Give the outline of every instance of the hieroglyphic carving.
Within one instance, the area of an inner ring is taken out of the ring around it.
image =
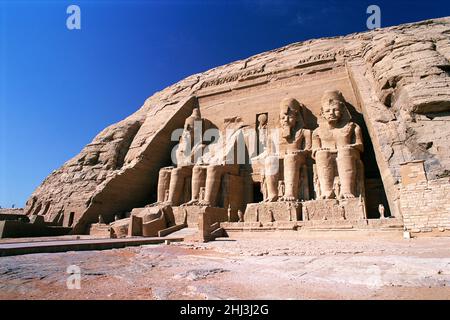
[[[215,78],[215,79],[203,82],[203,83],[200,88],[201,89],[207,88],[212,86],[216,86],[240,80],[240,79],[245,80],[248,78],[252,76],[257,75],[264,73],[264,66],[254,69],[246,70],[242,72],[238,72],[231,74],[229,74],[223,77]]]

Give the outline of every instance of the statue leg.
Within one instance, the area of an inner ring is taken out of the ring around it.
[[[177,206],[181,204],[183,198],[184,184],[186,177],[189,177],[192,172],[192,166],[185,167],[175,168],[171,171],[171,174],[169,188],[169,196],[168,203],[173,206]]]
[[[326,150],[321,150],[316,153],[316,162],[317,174],[319,182],[321,194],[321,199],[331,199],[335,197],[333,189],[333,184],[335,175],[333,163],[332,153]]]
[[[274,202],[278,200],[278,192],[279,170],[279,158],[276,156],[271,156],[266,158],[264,166],[265,173],[264,171],[265,181],[266,186],[267,198],[263,200],[266,202]]]
[[[192,173],[192,196],[191,201],[188,202],[188,204],[194,204],[198,202],[200,197],[200,191],[201,187],[205,187],[206,181],[207,172],[207,168],[204,166],[194,166]]]
[[[299,192],[298,187],[299,187],[300,171],[300,160],[298,155],[290,154],[292,155],[286,155],[284,159],[284,174],[285,192],[283,200],[288,201],[293,201],[298,200],[298,196]]]
[[[220,188],[221,178],[223,171],[223,166],[219,165],[211,165],[207,167],[206,176],[205,199],[199,203],[202,205],[212,206],[214,207],[217,203],[217,199]]]
[[[165,201],[166,190],[168,190],[170,185],[170,180],[172,168],[161,168],[159,172],[158,184],[157,195],[157,202],[161,203]]]
[[[356,175],[357,171],[356,169],[355,154],[355,150],[345,148],[347,149],[341,149],[338,151],[337,164],[341,188],[340,189],[340,198],[354,198],[355,196]]]

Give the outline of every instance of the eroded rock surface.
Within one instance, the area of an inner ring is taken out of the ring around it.
[[[44,215],[46,220],[73,227],[75,233],[83,233],[88,224],[95,222],[100,214],[110,223],[116,214],[125,214],[135,207],[143,206],[156,200],[156,189],[159,169],[171,164],[170,153],[174,144],[171,140],[172,130],[183,127],[185,120],[199,104],[213,118],[223,119],[224,115],[236,112],[226,106],[226,102],[245,93],[267,88],[280,90],[294,82],[323,81],[322,87],[335,78],[348,75],[352,86],[344,92],[346,96],[352,93],[356,98],[351,101],[364,117],[392,214],[403,216],[401,201],[402,183],[400,168],[402,163],[422,159],[427,180],[442,179],[450,175],[449,143],[450,130],[450,18],[446,17],[341,37],[313,40],[296,43],[193,75],[151,96],[138,111],[122,121],[103,130],[79,154],[49,175],[30,197],[25,208],[28,215]],[[305,96],[303,102],[314,105],[317,95],[311,90],[311,97]],[[444,209],[446,219],[450,217],[450,210]],[[245,116],[246,109],[236,104]],[[316,123],[306,123],[313,130]],[[445,227],[450,225],[439,217]]]

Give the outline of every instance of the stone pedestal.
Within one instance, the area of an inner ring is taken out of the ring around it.
[[[213,240],[214,236],[213,234],[215,230],[219,229],[219,223],[228,221],[228,217],[227,210],[223,208],[212,207],[208,206],[193,205],[191,206],[184,206],[172,207],[176,225],[187,224],[188,227],[193,228],[198,228],[199,232],[198,236],[200,241],[208,241]]]
[[[303,202],[303,218],[305,221],[312,220],[359,220],[366,219],[366,213],[364,199],[362,198],[350,198],[352,199],[335,200],[337,199],[314,200]]]
[[[124,237],[126,231],[127,236],[143,236],[150,237],[157,236],[159,231],[174,225],[174,217],[171,206],[161,204],[140,208],[135,208],[132,210],[130,218],[118,220],[111,224],[112,232],[111,237]]]
[[[88,234],[99,238],[110,238],[110,231],[111,229],[109,225],[107,224],[103,224],[97,223],[95,224],[91,224],[89,228]]]
[[[248,204],[245,212],[244,219],[245,222],[261,222],[263,223],[279,221],[302,221],[302,204],[298,202],[287,202],[281,201],[279,202],[257,203]]]
[[[115,221],[110,224],[110,237],[113,238],[124,238],[128,236],[128,231],[130,223],[131,218],[127,218]]]
[[[208,206],[204,206],[194,205],[192,206],[176,206],[172,207],[176,225],[183,224],[187,224],[188,227],[198,227],[199,213],[204,212],[207,207]]]

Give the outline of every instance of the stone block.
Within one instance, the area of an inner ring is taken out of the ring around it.
[[[281,201],[277,202],[257,203],[248,204],[245,212],[244,219],[245,222],[261,222],[263,223],[279,221],[298,221],[302,220],[302,203],[296,202],[288,202]]]
[[[303,203],[303,214],[304,220],[353,220],[364,219],[366,218],[364,201],[359,198],[353,198],[349,199],[341,200],[332,199],[307,201]]]

